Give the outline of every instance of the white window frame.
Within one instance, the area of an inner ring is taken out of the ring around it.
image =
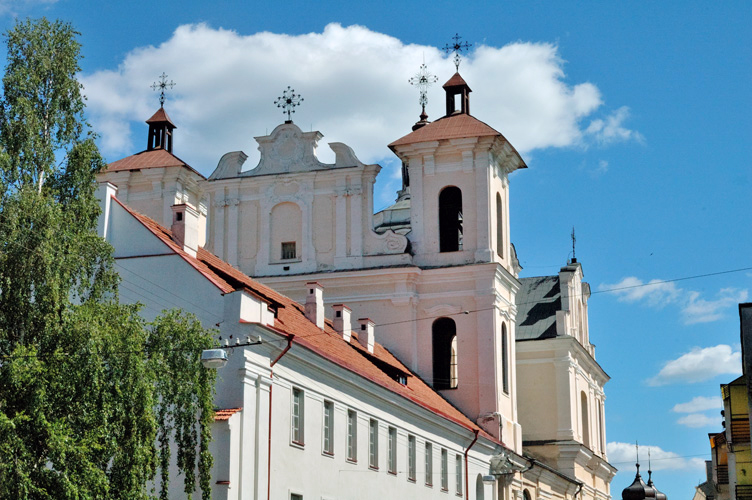
[[[462,455],[456,454],[455,458],[456,478],[456,496],[463,496],[463,462]]]
[[[425,441],[425,485],[429,487],[433,487],[433,450],[432,443]]]
[[[347,460],[351,462],[357,462],[357,413],[355,410],[349,409],[347,415]]]
[[[394,427],[388,427],[388,463],[387,472],[396,475],[397,473],[397,429]]]
[[[305,394],[303,390],[294,386],[292,390],[291,413],[291,443],[300,446],[304,446],[305,410]]]
[[[448,452],[446,448],[441,448],[441,491],[448,491]]]
[[[378,442],[379,424],[376,419],[369,419],[369,468],[371,469],[378,470]]]
[[[328,400],[324,400],[323,408],[322,427],[322,451],[325,455],[332,456],[334,455],[334,403]]]
[[[416,482],[416,471],[417,449],[417,444],[416,439],[414,435],[408,435],[408,447],[407,445],[408,453],[408,466],[407,479],[412,482]]]

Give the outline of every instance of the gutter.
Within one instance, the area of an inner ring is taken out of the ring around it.
[[[469,488],[468,465],[468,454],[470,450],[474,445],[478,439],[480,431],[476,429],[472,432],[474,432],[474,439],[466,449],[464,453],[465,478],[465,498],[469,500]]]
[[[272,440],[272,401],[273,379],[273,369],[270,372],[270,377],[271,381],[269,389],[269,416],[268,439],[268,464],[267,487],[267,500],[271,499],[270,493],[271,487],[271,470],[272,464],[271,460]],[[294,335],[290,334],[287,339],[287,346],[282,351],[270,364],[270,368],[273,368],[276,363],[291,349],[294,337]]]

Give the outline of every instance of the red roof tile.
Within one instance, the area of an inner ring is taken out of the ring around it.
[[[483,122],[470,115],[461,113],[443,117],[420,128],[389,144],[390,149],[401,145],[442,140],[447,139],[473,137],[496,136],[503,137],[500,133]]]
[[[214,421],[227,421],[234,414],[242,410],[242,408],[231,408],[229,409],[216,409],[215,414]]]
[[[382,387],[395,393],[436,414],[470,430],[477,430],[490,441],[498,442],[435,391],[419,377],[415,375],[382,345],[375,343],[373,353],[368,353],[360,344],[354,331],[350,343],[344,341],[327,319],[324,330],[320,329],[306,317],[302,306],[291,299],[254,280],[202,248],[198,250],[196,259],[172,241],[171,232],[148,217],[133,210],[116,200],[124,208],[176,253],[182,257],[223,292],[228,293],[240,288],[262,298],[277,308],[274,330],[293,339],[293,344],[305,348],[338,365]],[[407,382],[404,386],[394,378],[394,372],[407,375]]]
[[[146,150],[116,161],[109,164],[106,172],[122,171],[139,170],[151,168],[182,167],[188,168],[202,178],[206,178],[204,176],[173,154],[163,149],[156,149],[152,150]]]

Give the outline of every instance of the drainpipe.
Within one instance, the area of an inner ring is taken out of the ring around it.
[[[272,400],[273,378],[273,369],[270,372],[270,378],[272,381],[269,388],[269,417],[268,440],[268,466],[267,489],[267,499],[270,500],[271,478],[271,468],[272,430]],[[294,337],[291,333],[287,339],[287,345],[283,350],[270,364],[270,368],[273,368],[276,363],[291,349]]]
[[[477,440],[479,435],[479,430],[474,430],[474,439],[466,449],[464,453],[465,477],[465,499],[469,499],[469,487],[468,466],[468,454],[471,448],[473,447]]]
[[[578,498],[577,497],[580,493],[583,487],[584,483],[580,483],[576,492],[574,493],[573,498],[574,499]]]

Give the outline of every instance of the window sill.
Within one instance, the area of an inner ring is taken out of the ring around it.
[[[269,265],[285,265],[293,263],[297,263],[302,262],[302,259],[298,258],[294,259],[290,259],[280,260],[270,261]]]
[[[350,457],[346,458],[346,462],[354,464],[357,464],[357,459],[349,458]]]
[[[439,490],[444,493],[448,493],[448,488],[443,488],[443,487]]]
[[[369,465],[369,470],[377,472],[379,471],[379,468],[376,466]]]
[[[322,451],[322,455],[330,458],[334,458],[334,452]]]
[[[407,481],[414,484],[416,483],[416,479],[414,478],[407,478]]]
[[[304,449],[305,448],[305,444],[303,442],[291,441],[290,446],[300,449]]]
[[[431,488],[433,488],[433,484],[431,483],[432,484],[428,483],[425,483],[425,486]]]
[[[397,472],[395,471],[390,470],[386,472],[388,473],[387,474],[394,476],[397,476]]]

